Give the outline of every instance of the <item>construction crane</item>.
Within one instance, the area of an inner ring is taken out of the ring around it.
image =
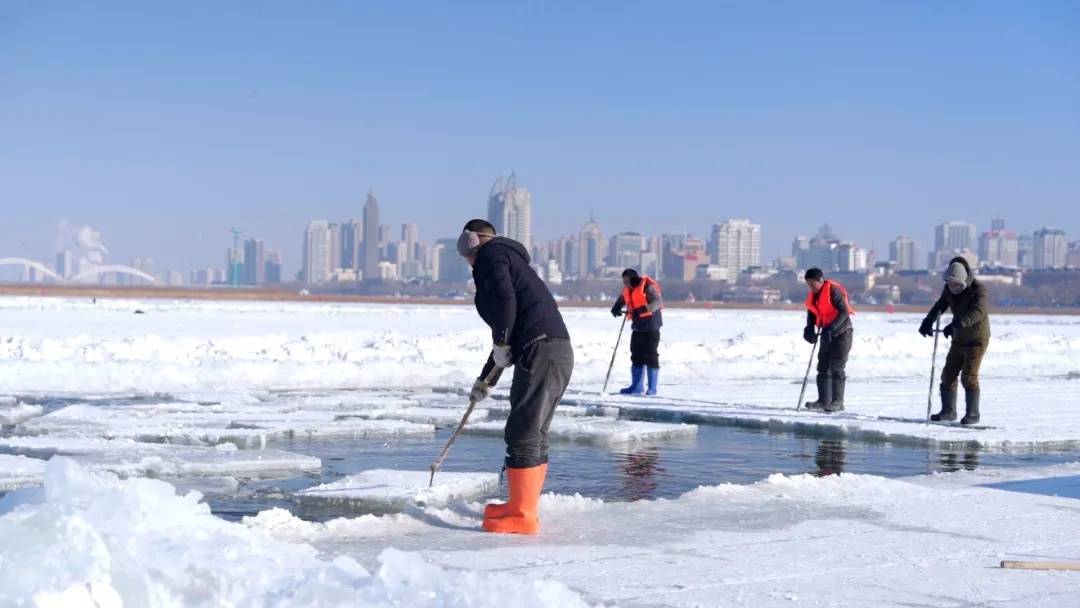
[[[230,257],[230,267],[231,271],[230,284],[235,287],[240,285],[240,275],[242,268],[240,249],[240,238],[242,234],[241,230],[234,227],[230,230],[233,236],[233,245]]]

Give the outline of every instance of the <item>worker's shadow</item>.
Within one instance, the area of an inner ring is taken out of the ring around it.
[[[433,527],[453,530],[474,532],[481,529],[482,514],[461,500],[444,507],[426,507],[422,505],[409,505],[401,512]]]

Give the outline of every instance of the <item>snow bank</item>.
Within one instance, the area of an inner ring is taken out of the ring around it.
[[[489,332],[469,307],[355,304],[107,301],[96,306],[74,299],[0,298],[0,391],[68,391],[142,392],[220,389],[415,387],[444,385],[467,386],[477,374],[490,346]],[[670,309],[666,313],[661,355],[664,362],[663,382],[709,383],[713,379],[746,378],[800,378],[809,352],[801,337],[802,316],[797,312]],[[1072,317],[994,316],[994,337],[983,370],[988,377],[1066,377],[1080,373],[1080,319]],[[919,377],[925,374],[932,343],[916,334],[919,315],[858,314],[849,375],[861,378]],[[575,385],[601,385],[610,358],[616,326],[603,309],[565,309],[564,313],[576,348]],[[626,359],[619,359],[620,378],[625,375]],[[146,315],[130,315],[134,307],[146,310]]]
[[[46,465],[44,488],[15,491],[0,501],[0,605],[90,607],[206,605],[255,606],[419,606],[504,607],[586,606],[582,599],[563,585],[547,580],[528,580],[514,575],[451,571],[426,563],[420,556],[390,549],[383,552],[373,575],[348,556],[325,562],[311,546],[281,541],[260,530],[215,518],[196,492],[178,497],[171,485],[155,480],[120,480],[110,475],[96,475],[61,457]]]

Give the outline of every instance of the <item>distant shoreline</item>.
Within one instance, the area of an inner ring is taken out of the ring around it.
[[[472,305],[471,299],[454,299],[434,297],[403,297],[339,294],[315,294],[303,295],[291,290],[233,287],[205,288],[183,287],[107,286],[66,286],[14,284],[0,285],[0,296],[130,299],[158,299],[208,301],[254,301],[287,302],[356,303],[413,305]],[[667,301],[664,306],[671,308],[713,310],[779,310],[802,311],[802,304],[764,304],[717,302],[712,301],[684,302]],[[990,311],[1001,314],[1044,315],[1080,315],[1079,308],[1014,308],[992,307]],[[560,306],[570,308],[609,308],[610,302],[567,301],[560,301]],[[901,313],[923,313],[929,306],[906,305],[894,305],[890,311]],[[864,305],[857,305],[856,311],[889,312],[891,308],[883,305]]]

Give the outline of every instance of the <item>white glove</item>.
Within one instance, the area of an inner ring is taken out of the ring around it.
[[[501,345],[497,344],[493,346],[492,352],[492,356],[495,366],[499,368],[508,368],[512,363],[511,347],[508,345]]]
[[[478,403],[484,400],[490,395],[491,387],[487,385],[484,379],[477,379],[474,383],[469,395],[471,402]]]

